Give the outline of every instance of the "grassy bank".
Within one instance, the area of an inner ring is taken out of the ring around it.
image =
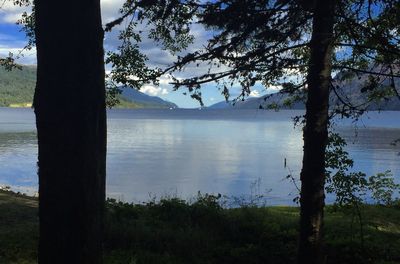
[[[105,255],[105,263],[119,263],[123,264],[138,263],[148,264],[157,263],[295,263],[298,228],[298,207],[246,207],[231,209],[221,208],[213,196],[200,196],[196,201],[190,204],[178,199],[170,199],[138,205],[133,205],[111,201],[107,201]],[[400,263],[400,207],[362,206],[363,227],[362,225],[363,240],[360,235],[360,223],[350,209],[337,211],[329,205],[326,210],[326,222],[325,226],[326,248],[329,263]],[[34,263],[37,255],[36,249],[38,237],[37,203],[35,199],[0,191],[0,263]]]

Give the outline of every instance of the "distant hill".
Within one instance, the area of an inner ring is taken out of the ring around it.
[[[29,106],[32,102],[36,81],[36,67],[27,66],[23,66],[21,71],[17,69],[10,71],[5,70],[4,67],[0,67],[0,106],[27,105]]]
[[[36,66],[22,66],[22,70],[16,69],[12,71],[7,71],[2,67],[0,67],[0,107],[31,107],[36,81]],[[121,108],[177,108],[177,105],[163,100],[159,97],[147,95],[139,91],[127,88],[122,88],[122,93],[119,97],[121,103],[116,107]]]
[[[219,102],[208,107],[210,109],[251,109],[268,108],[268,106],[277,104],[282,106],[281,108],[285,109],[290,107],[287,107],[283,106],[283,102],[290,96],[284,94],[275,93],[277,94],[272,94],[266,95],[259,97],[250,97],[243,101],[229,102],[223,101]],[[291,106],[290,109],[305,109],[305,105],[301,102],[297,102]]]
[[[238,101],[235,103],[222,101],[207,107],[211,109],[250,109],[267,108],[271,105],[279,105],[284,109],[305,109],[305,104],[302,102],[296,102],[290,107],[284,106],[283,104],[290,96],[286,94],[275,93],[256,98],[249,98],[243,101]],[[338,75],[333,82],[341,87],[338,92],[341,97],[346,98],[346,102],[350,102],[354,105],[359,105],[366,101],[368,96],[368,92],[361,92],[368,75],[354,76],[352,78],[344,79],[342,75]],[[369,110],[383,110],[400,111],[400,101],[397,97],[393,96],[388,100],[375,101],[370,103],[367,108]],[[336,95],[332,91],[331,96],[330,105],[333,106],[342,104]],[[400,78],[395,79],[395,85],[399,91],[400,89]],[[389,84],[384,82],[383,85],[387,85]]]
[[[179,107],[175,104],[164,100],[159,97],[155,96],[150,96],[139,91],[131,88],[125,87],[126,88],[121,88],[122,91],[121,96],[123,101],[126,101],[138,104],[142,106],[142,108],[177,108]]]

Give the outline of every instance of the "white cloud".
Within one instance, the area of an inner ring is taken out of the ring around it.
[[[145,85],[140,88],[140,91],[149,95],[154,96],[165,95],[169,93],[167,89],[165,88],[160,87],[152,85]]]
[[[23,42],[19,42],[4,44],[1,43],[1,38],[0,40],[0,57],[7,57],[11,53],[13,54],[13,58],[16,58],[19,64],[27,65],[31,65],[36,64],[36,48],[32,48],[31,50],[28,50],[21,52],[25,43]]]
[[[103,24],[109,23],[119,17],[119,10],[122,6],[125,1],[123,0],[101,0],[101,6],[102,20]]]
[[[166,88],[162,88],[162,90],[161,95],[165,95],[169,93],[167,89]]]
[[[12,1],[4,1],[6,2],[1,1],[0,16],[0,23],[13,24],[14,24],[20,19],[23,12],[31,13],[31,8],[29,7],[24,7],[26,6],[21,7],[16,5],[14,5]]]
[[[12,1],[6,0],[5,2],[1,1],[0,4],[0,23],[9,23],[13,24],[19,19],[21,18],[21,14],[24,12],[31,13],[31,7],[21,7],[17,5],[14,5]],[[101,6],[102,20],[104,24],[109,22],[119,17],[119,10],[122,6],[125,0],[101,0]]]
[[[268,86],[267,89],[268,90],[272,92],[276,92],[281,90],[282,88],[282,86],[280,85],[271,85],[273,86]]]
[[[259,91],[257,90],[252,90],[249,95],[249,97],[259,97],[260,95]]]
[[[12,24],[16,23],[20,18],[21,20],[22,12],[17,12],[15,13],[10,13],[2,15],[0,21],[3,22]]]

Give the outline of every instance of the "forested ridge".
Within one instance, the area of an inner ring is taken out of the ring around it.
[[[30,104],[32,103],[36,80],[36,67],[32,66],[22,66],[22,69],[15,69],[11,71],[7,71],[4,67],[0,67],[0,107],[12,106],[15,104]]]
[[[36,66],[21,66],[21,69],[14,69],[10,71],[6,70],[4,67],[0,67],[0,107],[29,107],[32,105],[33,97],[36,81]],[[175,104],[165,101],[158,97],[154,96],[149,96],[139,91],[133,90],[129,88],[124,88],[122,95],[118,95],[119,103],[114,107],[119,108],[177,108]]]
[[[337,91],[342,98],[347,98],[345,99],[354,105],[361,105],[371,99],[365,106],[366,109],[370,111],[400,111],[400,100],[389,93],[390,89],[390,83],[387,81],[382,84],[376,89],[372,91],[364,91],[366,79],[370,76],[366,74],[360,75],[351,75],[349,78],[350,73],[343,73],[338,75],[333,79],[335,83],[340,84],[341,88]],[[269,94],[258,97],[253,97],[243,101],[239,100],[235,102],[232,100],[228,102],[224,101],[211,105],[210,108],[217,109],[224,109],[228,108],[241,109],[254,109],[263,108],[265,109],[277,107],[285,109],[305,109],[305,102],[301,101],[291,102],[291,94],[279,93]],[[336,107],[342,107],[343,104],[333,90],[330,93],[330,108],[333,109]],[[380,96],[377,98],[372,98],[375,93],[387,93],[387,96]],[[395,78],[395,86],[399,88],[400,82],[400,78]],[[347,78],[343,80],[343,76],[346,76]]]

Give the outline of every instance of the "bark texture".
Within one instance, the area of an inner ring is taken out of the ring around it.
[[[36,0],[35,6],[37,57],[38,68],[37,73],[37,83],[34,100],[39,150],[38,160],[40,237],[39,242],[39,264],[77,264],[102,263],[102,232],[105,191],[106,125],[104,73],[103,31],[101,21],[99,0],[72,0],[68,1]]]
[[[302,169],[301,174],[301,195],[300,199],[301,207],[300,233],[298,259],[298,263],[324,263],[322,231],[323,223],[325,171],[325,153],[328,134],[327,130],[328,122],[329,92],[330,88],[333,41],[333,32],[335,0],[317,0],[314,7],[313,30],[310,46],[311,54],[307,79],[308,85],[308,97],[306,107],[306,123],[303,134],[304,140],[304,152]]]

